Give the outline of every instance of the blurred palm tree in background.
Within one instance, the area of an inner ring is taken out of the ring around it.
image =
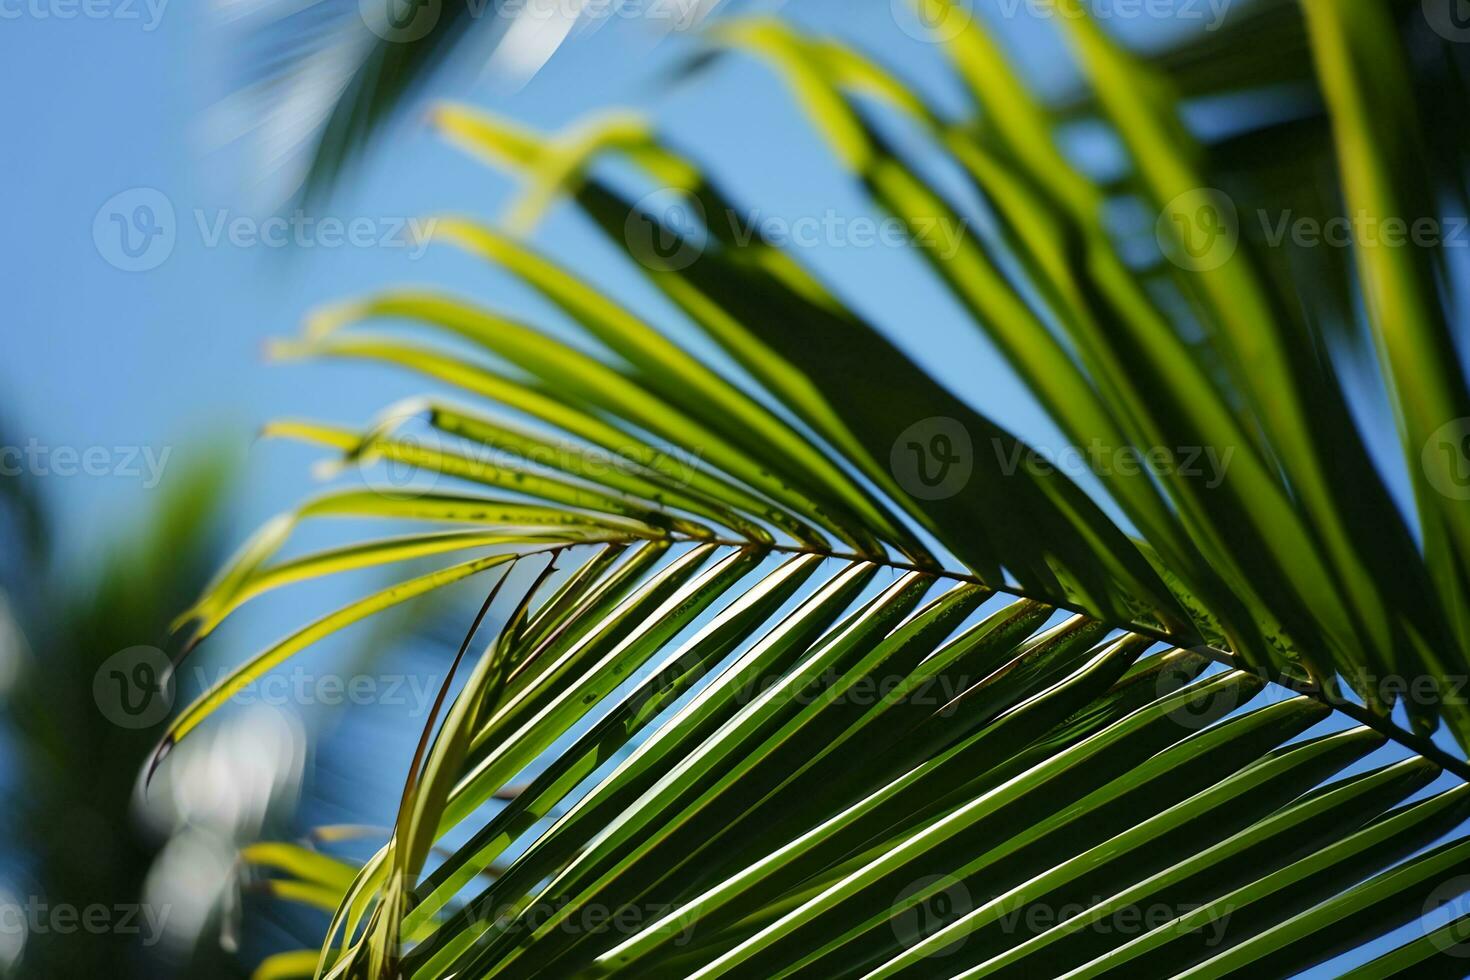
[[[167,660],[158,648],[176,611],[211,565],[220,561],[221,512],[230,473],[221,461],[196,458],[191,469],[168,481],[155,511],[140,518],[113,542],[98,543],[95,562],[81,573],[58,567],[40,479],[7,476],[1,481],[7,500],[4,538],[22,546],[7,549],[4,576],[7,684],[4,701],[13,774],[9,835],[14,864],[5,883],[5,951],[25,976],[61,977],[95,975],[158,976],[192,962],[191,975],[229,976],[240,970],[218,946],[216,931],[194,950],[199,924],[187,925],[188,913],[174,917],[162,890],[148,895],[148,882],[174,833],[173,814],[139,799],[139,771],[157,734],[117,713],[105,687],[104,664],[121,653],[127,667]],[[84,918],[90,908],[93,921],[104,926],[90,928]]]

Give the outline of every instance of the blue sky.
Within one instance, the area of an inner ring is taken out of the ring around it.
[[[231,118],[222,111],[243,74],[239,35],[221,27],[217,8],[166,0],[88,0],[113,17],[0,20],[0,78],[14,94],[0,109],[8,139],[0,150],[7,196],[3,265],[7,299],[0,340],[0,424],[50,450],[106,448],[116,475],[47,480],[68,553],[83,552],[97,533],[149,498],[148,457],[182,467],[193,444],[206,437],[242,453],[263,420],[285,414],[356,422],[416,386],[404,377],[357,365],[270,366],[260,354],[267,338],[293,335],[308,309],[388,283],[431,282],[545,321],[513,283],[440,246],[418,259],[405,247],[276,247],[229,238],[229,221],[257,225],[273,213],[254,189],[261,147],[248,139],[219,144]],[[454,96],[543,128],[559,128],[609,106],[633,106],[649,113],[763,218],[873,217],[872,208],[817,140],[777,79],[750,59],[731,59],[690,85],[670,85],[662,71],[695,48],[689,37],[658,40],[643,22],[616,17],[576,34],[531,82],[518,90],[473,70],[451,73],[411,107],[322,211],[325,219],[368,221],[373,241],[411,218],[453,211],[493,220],[503,215],[515,185],[439,140],[421,120],[432,98]],[[993,418],[1045,449],[1060,450],[1063,441],[990,347],[915,256],[903,248],[838,245],[803,248],[800,256],[946,383]],[[963,105],[942,58],[890,4],[806,0],[777,7],[793,17],[861,43],[949,106]],[[534,239],[668,327],[678,322],[573,213],[560,207],[538,228]],[[94,239],[94,225],[118,210],[161,199],[174,211],[175,240],[162,263],[143,272],[110,265]],[[241,519],[246,527],[297,499],[305,485],[305,449],[271,444],[250,450],[250,492]],[[1075,79],[1052,25],[1020,15],[997,24],[1040,86],[1059,92]],[[1152,43],[1181,27],[1128,20],[1119,26]],[[1390,455],[1392,431],[1378,418],[1373,440]],[[24,0],[45,7],[70,0]]]
[[[0,76],[13,94],[0,110],[8,138],[0,152],[9,199],[4,261],[7,297],[0,362],[1,411],[15,433],[49,448],[141,447],[176,468],[201,436],[246,447],[259,423],[279,413],[358,421],[414,386],[400,377],[359,366],[270,366],[260,356],[266,338],[293,335],[305,310],[386,283],[428,281],[519,311],[514,285],[439,247],[415,260],[408,249],[379,247],[287,248],[210,242],[221,220],[268,218],[247,186],[257,147],[242,142],[212,149],[210,130],[235,78],[227,41],[200,5],[166,4],[154,30],[143,7],[139,19],[22,20],[0,26]],[[766,217],[873,213],[809,131],[776,79],[754,62],[733,60],[695,84],[670,88],[657,70],[692,48],[680,37],[657,45],[641,23],[617,19],[574,37],[521,91],[466,73],[444,81],[429,95],[452,95],[550,129],[620,103],[646,109]],[[1047,443],[1051,432],[1028,398],[913,257],[895,248],[805,249],[815,267],[844,284],[880,325],[953,385],[1000,419]],[[322,211],[345,222],[366,217],[384,235],[403,219],[453,210],[493,220],[502,214],[513,185],[440,141],[411,110]],[[166,260],[145,272],[110,266],[93,239],[94,220],[115,194],[131,208],[141,188],[157,192],[174,208],[176,236]],[[149,497],[147,472],[134,479],[120,454],[112,457],[121,475],[47,480],[70,552]],[[797,5],[805,20],[833,24],[914,70],[915,77],[947,83],[933,50],[897,29],[886,3],[855,13],[828,1]],[[557,209],[538,230],[535,238],[622,295],[638,300],[647,294],[573,214]],[[248,524],[286,505],[304,489],[306,451],[275,445],[251,450]]]

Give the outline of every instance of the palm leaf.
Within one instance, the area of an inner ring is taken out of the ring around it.
[[[773,243],[723,226],[735,196],[643,122],[620,114],[550,137],[459,107],[434,118],[455,143],[530,180],[522,220],[564,196],[739,370],[727,376],[519,237],[459,217],[438,222],[439,237],[517,277],[556,305],[585,335],[576,347],[460,296],[398,288],[319,312],[281,354],[377,359],[447,384],[506,415],[426,396],[359,430],[297,421],[271,427],[361,464],[406,463],[442,488],[338,491],[268,525],[185,616],[200,638],[252,596],[318,575],[456,554],[457,559],[323,616],[248,662],[174,721],[167,745],[226,702],[230,685],[304,652],[312,641],[409,597],[502,568],[461,648],[470,678],[426,731],[395,824],[379,852],[349,875],[290,851],[263,851],[287,896],[338,903],[314,970],[321,976],[581,976],[1286,975],[1353,951],[1466,888],[1469,766],[1432,731],[1470,745],[1470,714],[1452,685],[1467,669],[1464,509],[1433,493],[1449,471],[1415,471],[1413,523],[1401,515],[1356,430],[1315,303],[1251,240],[1211,266],[1133,263],[1106,218],[1121,197],[1159,213],[1164,254],[1207,198],[1213,156],[1182,121],[1180,96],[1207,90],[1233,37],[1196,48],[1168,73],[1119,46],[1068,0],[1067,32],[1090,84],[1089,111],[1108,121],[1132,162],[1127,182],[1105,187],[1071,164],[1056,140],[1057,113],[1032,96],[978,22],[946,45],[984,126],[946,118],[904,81],[862,53],[771,21],[725,21],[710,40],[773,65],[856,183],[915,234],[914,249],[1078,447],[1101,447],[1105,460],[1160,449],[1174,466],[1125,472],[1091,457],[1101,489],[1137,529],[1124,530],[1057,468],[1017,465],[1032,449],[940,385],[831,288]],[[1348,206],[1379,214],[1430,213],[1414,154],[1413,73],[1388,24],[1354,8],[1312,2],[1297,41],[1314,55]],[[1367,310],[1413,469],[1426,437],[1467,413],[1435,256],[1362,254],[1331,308]],[[884,135],[884,114],[898,114],[959,172],[998,219],[986,230]],[[436,526],[274,561],[301,523],[335,515]],[[592,170],[613,155],[713,221],[677,226]],[[1440,930],[1362,968],[1380,976],[1435,961],[1460,933]],[[1229,450],[1229,465],[1208,481],[1177,464],[1187,447]],[[1306,66],[1255,62],[1275,80],[1313,85]],[[505,626],[472,657],[477,626],[498,603]],[[1387,678],[1426,678],[1400,706]],[[432,445],[399,431],[408,417],[428,422]],[[550,554],[528,582],[519,562]]]

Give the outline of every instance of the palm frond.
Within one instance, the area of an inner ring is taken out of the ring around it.
[[[1121,47],[1068,0],[1066,26],[1096,102],[1132,161],[1127,187],[1104,188],[1072,164],[1056,139],[1056,113],[1032,96],[978,22],[947,42],[983,126],[945,118],[901,79],[858,51],[764,20],[724,21],[709,40],[772,64],[873,203],[906,225],[919,255],[1078,447],[1089,447],[1101,488],[1137,529],[1125,532],[1065,473],[1024,463],[1033,450],[935,381],[872,323],[770,240],[733,234],[734,196],[641,121],[620,114],[550,137],[459,107],[435,115],[452,140],[529,181],[523,219],[564,196],[739,369],[728,377],[526,241],[463,217],[437,221],[436,235],[518,278],[567,315],[587,343],[574,346],[460,296],[397,288],[322,311],[279,354],[373,359],[416,372],[510,415],[427,396],[356,429],[289,421],[268,431],[326,447],[344,463],[409,465],[430,487],[337,491],[271,523],[216,580],[183,621],[201,638],[255,595],[318,575],[470,552],[323,616],[247,662],[173,721],[165,747],[202,723],[242,683],[377,610],[488,572],[496,579],[460,650],[468,675],[424,737],[384,847],[352,873],[288,851],[256,854],[298,899],[338,898],[317,976],[698,976],[1287,975],[1360,947],[1470,886],[1470,792],[1464,759],[1428,737],[1440,724],[1465,747],[1470,717],[1454,683],[1468,671],[1465,511],[1416,460],[1437,427],[1470,417],[1433,255],[1358,254],[1358,276],[1416,485],[1414,526],[1400,513],[1359,436],[1315,310],[1250,239],[1218,262],[1171,262],[1209,198],[1210,155],[1187,128],[1172,79]],[[1389,29],[1364,8],[1311,2],[1305,27],[1332,125],[1347,206],[1380,217],[1433,217],[1415,161],[1411,101],[1410,70]],[[883,115],[897,114],[960,172],[997,220],[984,231],[884,135]],[[332,515],[439,527],[277,560],[299,524]],[[1144,270],[1126,256],[1106,213],[1121,195],[1160,215],[1160,259]],[[593,172],[601,157],[621,157],[703,221],[674,221]],[[1449,954],[1460,938],[1450,928],[1362,968],[1394,972]],[[1228,466],[1209,480],[1179,463],[1188,449],[1228,452]],[[499,603],[505,625],[471,657],[480,621]],[[1149,470],[1096,464],[1154,452],[1173,464]],[[1202,332],[1208,363],[1185,338],[1177,310]],[[1400,703],[1391,679],[1428,679]],[[266,970],[303,969],[294,952]]]
[[[241,86],[227,106],[249,119],[266,165],[266,175],[283,182],[284,193],[314,203],[335,188],[361,156],[435,76],[448,70],[473,42],[475,59],[482,66],[497,66],[511,81],[522,82],[590,19],[625,15],[612,4],[549,0],[391,0],[269,0],[243,15],[226,15],[236,47],[244,49]],[[720,0],[660,0],[651,22],[665,29],[690,30],[708,16]]]

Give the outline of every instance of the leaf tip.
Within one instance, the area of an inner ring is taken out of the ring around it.
[[[146,794],[157,771],[163,761],[177,742],[176,736],[169,732],[156,747],[153,753],[143,779],[143,789]]]
[[[308,340],[317,340],[329,335],[363,316],[364,304],[354,301],[348,301],[329,304],[319,307],[307,315],[304,321],[304,334]]]

